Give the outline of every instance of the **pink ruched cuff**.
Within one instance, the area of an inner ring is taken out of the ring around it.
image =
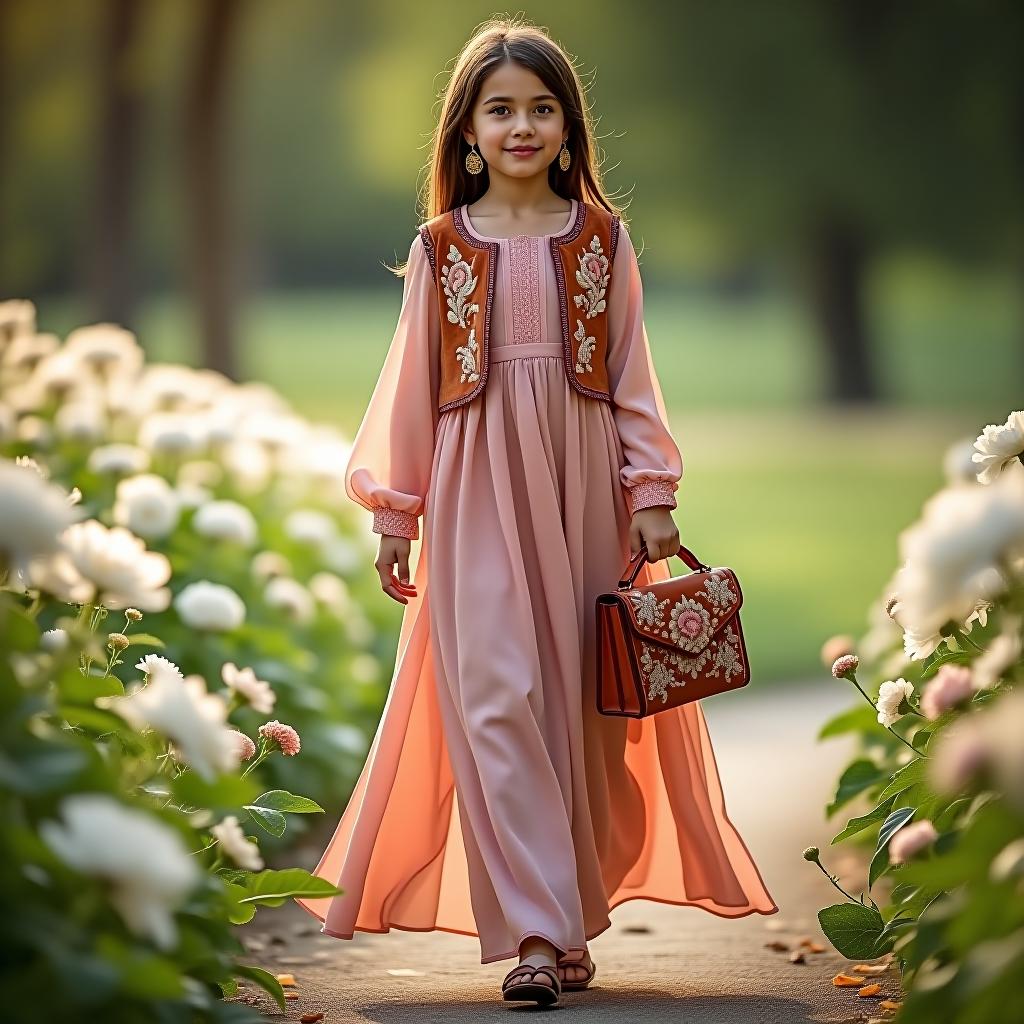
[[[418,539],[418,517],[410,513],[388,507],[381,506],[373,508],[373,519],[372,532],[384,535],[405,537],[412,540]]]
[[[675,496],[675,486],[671,481],[657,480],[643,481],[630,487],[629,489],[633,512],[645,508],[664,505],[675,508],[677,504]]]

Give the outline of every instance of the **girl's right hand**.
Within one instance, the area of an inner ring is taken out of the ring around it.
[[[380,577],[382,589],[389,596],[400,603],[407,604],[409,596],[417,597],[415,584],[411,583],[409,577],[409,557],[411,542],[409,538],[381,535],[378,557],[374,563]],[[391,569],[396,564],[398,568],[398,578]]]

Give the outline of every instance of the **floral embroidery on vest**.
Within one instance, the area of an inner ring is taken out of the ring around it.
[[[579,307],[585,309],[585,315],[589,319],[604,311],[606,307],[605,294],[609,282],[608,261],[597,235],[594,235],[589,247],[578,256],[580,266],[576,273],[576,278],[581,287],[585,289],[585,295],[574,295],[574,302]]]
[[[470,380],[476,382],[479,378],[477,358],[478,347],[475,337],[475,328],[470,328],[467,345],[458,347],[456,351],[456,355],[462,369],[460,383]]]
[[[475,327],[470,327],[467,319],[479,312],[478,304],[465,301],[477,285],[477,278],[473,275],[471,263],[467,263],[455,245],[451,243],[447,259],[452,265],[442,267],[441,272],[443,286],[449,308],[447,314],[449,322],[469,329],[467,344],[457,348],[456,355],[462,371],[460,383],[479,380],[477,355],[478,347],[475,337]]]
[[[591,358],[596,346],[596,339],[587,335],[582,321],[577,320],[578,327],[573,337],[579,342],[575,368],[577,373],[592,372],[593,368]]]

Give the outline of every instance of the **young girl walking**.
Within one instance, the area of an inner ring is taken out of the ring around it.
[[[504,998],[556,1003],[562,990],[586,988],[596,971],[586,943],[610,926],[611,907],[638,898],[698,907],[727,918],[778,911],[746,846],[727,816],[711,743],[699,702],[638,720],[603,716],[595,708],[595,599],[614,587],[629,559],[645,544],[649,560],[636,579],[639,586],[671,577],[665,559],[680,548],[672,513],[683,462],[672,439],[644,325],[641,281],[634,247],[620,213],[602,189],[584,91],[567,54],[543,30],[515,21],[493,21],[465,44],[446,88],[425,190],[427,218],[411,241],[398,326],[351,452],[345,482],[349,497],[373,513],[373,530],[381,535],[376,565],[384,592],[405,606],[392,685],[376,735],[348,806],[315,872],[344,890],[335,898],[299,900],[331,936],[351,939],[355,931],[438,930],[480,937],[482,963],[519,957],[503,986]],[[411,583],[410,542],[421,539]]]

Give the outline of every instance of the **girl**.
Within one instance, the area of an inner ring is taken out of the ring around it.
[[[344,890],[332,899],[299,900],[335,937],[352,938],[354,931],[439,930],[480,937],[482,964],[519,956],[503,987],[504,998],[556,1003],[563,988],[584,989],[596,973],[586,942],[610,927],[609,910],[625,900],[641,898],[699,907],[725,917],[778,911],[746,847],[726,814],[710,739],[698,703],[639,720],[599,715],[595,692],[595,598],[615,585],[631,555],[646,545],[649,561],[636,580],[642,585],[671,576],[663,560],[679,550],[672,512],[683,463],[671,436],[643,322],[642,290],[635,250],[619,213],[602,191],[583,88],[567,55],[542,30],[518,22],[494,21],[466,43],[446,89],[426,186],[428,218],[411,242],[399,324],[346,466],[346,492],[369,511],[381,540],[376,565],[384,592],[405,606],[392,688],[354,794],[315,872]],[[414,579],[410,584],[409,554],[424,525]]]

